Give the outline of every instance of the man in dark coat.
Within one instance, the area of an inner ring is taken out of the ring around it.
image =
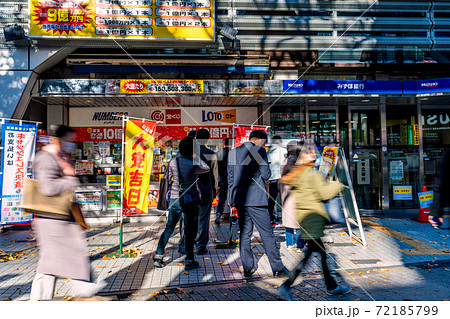
[[[209,172],[198,176],[198,185],[201,195],[201,202],[199,207],[198,222],[198,228],[196,242],[196,255],[202,255],[207,253],[207,246],[209,239],[209,225],[212,203],[216,196],[218,184],[218,173],[217,154],[206,146],[210,136],[209,131],[202,128],[197,131],[196,138],[200,146],[200,158],[209,165],[210,170]]]
[[[220,226],[221,217],[223,213],[229,213],[229,206],[227,205],[228,183],[227,177],[228,175],[227,170],[228,160],[228,156],[232,143],[232,138],[228,138],[224,140],[224,148],[217,153],[218,161],[219,188],[218,198],[218,202],[216,214],[216,218],[215,223]]]
[[[268,208],[268,196],[266,188],[266,183],[269,179],[271,174],[266,151],[263,147],[268,135],[262,130],[255,130],[250,133],[249,141],[234,149],[230,150],[228,161],[228,180],[229,194],[228,198],[231,209],[237,209],[238,213],[240,233],[240,255],[244,271],[244,278],[250,278],[255,271],[253,255],[251,249],[251,239],[253,232],[253,225],[255,225],[260,235],[273,272],[275,277],[279,277],[287,274],[287,269],[283,266],[271,224]]]

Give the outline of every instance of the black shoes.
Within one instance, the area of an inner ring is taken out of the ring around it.
[[[215,224],[219,226],[220,226],[221,222],[221,216],[217,216],[215,220]]]
[[[273,275],[274,278],[284,278],[288,277],[289,273],[289,272],[286,267],[282,267],[284,268],[280,271],[274,272]]]
[[[255,272],[256,270],[257,269],[253,268],[249,270],[244,270],[244,279],[250,279]]]
[[[208,251],[208,249],[206,248],[200,248],[197,252],[196,250],[196,255],[203,255],[207,253]]]
[[[186,261],[185,266],[185,270],[190,270],[195,269],[200,267],[198,262],[194,260],[195,261]]]

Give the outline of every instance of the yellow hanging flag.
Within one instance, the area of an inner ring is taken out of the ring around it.
[[[126,124],[124,176],[124,190],[123,213],[125,215],[147,214],[148,210],[149,198],[148,198],[150,178],[153,159],[153,155],[154,135],[156,131],[156,127],[157,123],[153,121],[139,120],[129,119]]]

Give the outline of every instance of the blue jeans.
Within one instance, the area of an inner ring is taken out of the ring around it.
[[[295,229],[286,227],[285,229],[286,237],[286,246],[294,246],[294,245],[296,242],[297,248],[301,248],[300,249],[304,247],[304,240],[300,238],[301,230],[299,229],[296,230],[296,232],[295,236],[294,235],[294,233]],[[294,237],[295,237],[295,242],[294,241]]]
[[[179,202],[178,198],[171,200],[169,204],[169,211],[168,218],[165,229],[161,236],[157,247],[156,254],[164,255],[165,248],[171,235],[172,235],[179,220],[180,222],[180,235],[181,237],[179,245],[179,250],[184,252],[185,248],[184,247],[184,235],[183,228],[182,209]]]

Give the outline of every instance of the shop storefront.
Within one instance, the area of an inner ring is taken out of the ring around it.
[[[286,144],[292,139],[303,140],[307,138],[313,140],[319,150],[337,139],[345,151],[359,208],[363,211],[380,211],[396,210],[400,212],[418,208],[418,194],[424,185],[431,189],[444,149],[450,146],[450,99],[443,93],[450,92],[450,82],[442,78],[431,83],[424,81],[374,81],[210,80],[155,80],[151,81],[123,80],[44,80],[36,100],[49,105],[61,103],[62,108],[67,107],[67,123],[76,129],[78,137],[78,149],[76,154],[76,165],[78,174],[83,183],[83,191],[92,190],[92,195],[83,194],[87,206],[109,215],[109,208],[117,209],[117,179],[121,150],[121,114],[160,122],[157,129],[157,146],[154,153],[150,206],[156,206],[158,183],[168,161],[176,155],[178,143],[191,130],[207,126],[212,137],[208,146],[215,150],[221,149],[224,138],[233,137],[232,123],[270,125],[270,135],[280,135]],[[160,89],[168,94],[161,94]],[[56,109],[49,106],[48,110]]]
[[[149,195],[149,208],[155,208],[157,204],[160,179],[164,173],[168,163],[177,153],[180,140],[193,130],[204,128],[208,129],[210,133],[210,140],[207,146],[216,152],[223,147],[224,139],[233,137],[233,124],[240,120],[244,123],[253,123],[257,118],[257,108],[246,108],[216,107],[207,109],[196,107],[183,108],[179,107],[136,107],[114,108],[73,107],[69,109],[69,124],[76,132],[77,151],[74,155],[76,174],[82,183],[82,187],[77,191],[77,200],[82,204],[82,208],[87,215],[104,216],[114,216],[120,208],[120,175],[122,144],[122,115],[158,121],[156,133],[151,180]]]

